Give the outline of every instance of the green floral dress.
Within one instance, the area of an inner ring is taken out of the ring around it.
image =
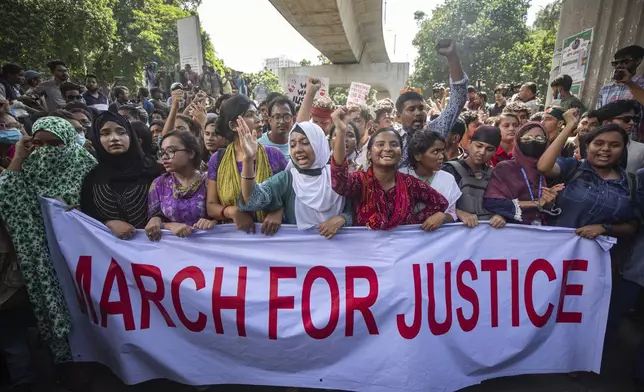
[[[32,129],[35,136],[39,131],[49,131],[64,142],[62,146],[43,146],[35,150],[24,160],[21,171],[5,170],[0,176],[0,214],[12,239],[19,263],[42,338],[49,344],[58,363],[72,360],[66,336],[72,326],[55,271],[50,259],[43,219],[38,198],[40,196],[60,199],[69,205],[79,204],[81,185],[85,176],[98,162],[82,147],[75,142],[76,132],[69,122],[61,118],[53,117],[44,117],[35,122]]]

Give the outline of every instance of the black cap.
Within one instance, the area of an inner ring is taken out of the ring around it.
[[[499,147],[501,140],[501,133],[499,128],[493,126],[483,125],[478,128],[475,132],[470,141],[477,141],[489,144],[497,148]]]

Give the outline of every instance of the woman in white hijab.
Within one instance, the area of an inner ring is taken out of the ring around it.
[[[329,161],[331,153],[324,131],[317,125],[311,122],[301,122],[294,125],[289,135],[290,153],[291,162],[286,170],[275,175],[260,184],[256,184],[254,161],[258,146],[254,132],[249,129],[243,121],[238,121],[240,137],[245,154],[245,158],[242,164],[242,194],[238,209],[245,211],[255,211],[259,210],[274,211],[283,208],[285,217],[284,222],[288,224],[297,224],[299,230],[305,230],[314,227],[318,227],[320,234],[328,239],[332,238],[340,228],[352,225],[352,213],[350,204],[332,189]]]

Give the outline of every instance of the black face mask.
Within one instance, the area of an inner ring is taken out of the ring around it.
[[[547,147],[546,143],[539,143],[535,141],[525,143],[520,141],[519,146],[520,151],[527,157],[538,158],[544,153]]]

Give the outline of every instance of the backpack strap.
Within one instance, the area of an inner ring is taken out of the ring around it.
[[[580,169],[582,162],[577,160],[575,168],[564,178],[562,178],[563,181],[565,185],[567,185],[572,182],[579,178],[582,174],[582,172]]]

